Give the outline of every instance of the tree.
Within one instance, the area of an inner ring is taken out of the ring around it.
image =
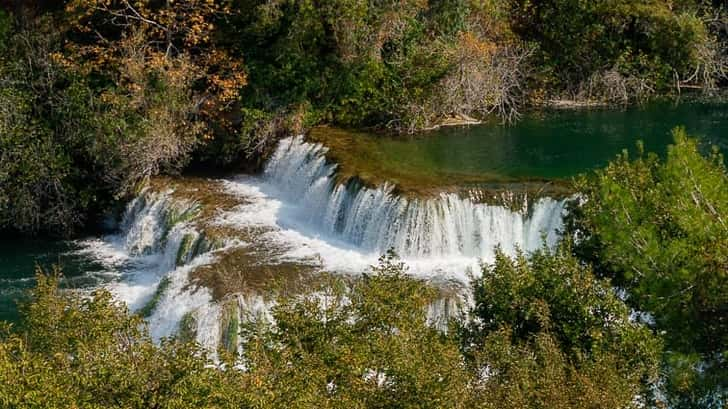
[[[595,263],[599,274],[613,279],[616,284],[626,290],[629,304],[638,310],[651,314],[655,328],[664,333],[667,348],[666,363],[671,373],[669,387],[687,400],[694,400],[698,406],[705,405],[704,397],[725,390],[725,357],[728,338],[728,177],[722,155],[715,149],[707,156],[702,156],[698,141],[688,138],[683,128],[673,130],[674,144],[669,147],[666,159],[662,161],[656,154],[644,154],[640,146],[638,157],[631,161],[625,151],[604,169],[579,180],[578,187],[584,196],[572,214],[569,230],[579,237],[576,253],[583,259]]]
[[[58,235],[70,235],[126,197],[151,176],[176,172],[188,163],[194,150],[204,146],[216,133],[228,131],[232,124],[229,113],[237,102],[238,89],[246,83],[241,63],[216,46],[213,34],[216,20],[225,15],[226,9],[215,2],[78,1],[67,1],[64,14],[19,8],[23,12],[12,19],[0,15],[1,51],[4,57],[0,62],[0,98],[6,107],[0,110],[0,184],[0,228],[28,233],[49,232]]]
[[[325,286],[323,291],[291,299],[282,299],[273,310],[274,324],[251,325],[244,333],[245,365],[250,368],[250,375],[260,382],[254,393],[265,407],[345,407],[360,408],[393,407],[410,408],[469,407],[467,388],[468,375],[461,361],[457,340],[427,325],[426,308],[435,295],[434,290],[423,283],[405,276],[403,266],[393,258],[381,258],[380,264],[354,283],[349,292],[341,281]]]
[[[555,252],[538,252],[529,259],[522,255],[513,260],[499,252],[495,264],[484,268],[487,275],[474,281],[474,309],[470,312],[472,321],[450,323],[447,332],[428,324],[427,308],[440,293],[426,283],[406,275],[406,268],[392,254],[384,257],[364,275],[355,278],[327,277],[319,286],[293,296],[281,297],[271,311],[273,320],[255,319],[245,321],[240,328],[242,357],[221,351],[222,362],[213,363],[199,346],[173,338],[154,345],[139,314],[132,315],[104,289],[89,295],[59,287],[59,273],[37,276],[37,286],[22,309],[23,320],[18,328],[3,326],[0,336],[0,405],[19,408],[60,407],[180,408],[185,407],[246,408],[390,408],[633,407],[646,399],[642,394],[654,379],[659,342],[641,323],[629,321],[627,307],[615,296],[607,282],[594,279],[589,270],[570,256],[567,246]]]
[[[122,174],[133,176],[123,186],[127,192],[137,182],[162,170],[178,168],[185,164],[193,149],[201,150],[214,141],[236,131],[239,90],[248,83],[241,56],[234,54],[229,47],[222,46],[226,40],[218,32],[218,25],[233,14],[226,1],[185,0],[181,1],[121,0],[116,1],[74,0],[67,3],[65,18],[70,28],[69,37],[75,40],[67,46],[70,57],[81,62],[77,68],[86,75],[98,75],[115,85],[102,95],[117,109],[117,116],[127,117],[142,116],[128,127],[117,127],[116,132],[137,134],[137,138],[119,135],[118,140],[129,141],[123,145],[122,154],[127,165]]]
[[[636,1],[624,0],[599,0],[595,1],[565,0],[532,1],[528,0],[509,0],[514,29],[523,39],[539,43],[539,75],[534,79],[553,91],[564,91],[571,96],[608,99],[614,102],[624,102],[638,98],[644,98],[655,92],[664,92],[683,83],[697,84],[711,91],[716,81],[725,79],[724,47],[709,30],[702,17],[705,12],[698,5],[699,1],[666,2],[659,0]]]
[[[61,42],[59,33],[52,31],[47,17],[23,22],[12,20],[13,33],[8,35],[0,65],[0,133],[0,226],[28,233],[51,230],[64,235],[80,227],[89,213],[93,213],[108,204],[103,198],[109,193],[97,177],[96,163],[88,148],[93,145],[93,94],[82,79],[70,73],[56,56]]]
[[[232,383],[237,375],[206,367],[206,363],[197,346],[168,340],[157,346],[151,340],[139,316],[129,314],[125,307],[112,300],[111,294],[104,290],[96,291],[91,297],[58,288],[59,276],[57,271],[50,275],[38,274],[36,286],[27,305],[23,309],[23,321],[19,330],[4,324],[0,338],[0,406],[19,408],[53,407],[162,408],[197,407],[233,407],[235,402],[242,402]]]
[[[473,280],[474,305],[470,313],[471,320],[462,328],[464,349],[475,372],[479,374],[478,393],[490,403],[486,407],[498,408],[519,407],[602,408],[637,407],[649,401],[650,389],[656,380],[659,361],[660,342],[647,327],[631,320],[629,308],[619,299],[608,281],[596,279],[589,268],[571,256],[568,244],[563,244],[554,251],[540,250],[527,257],[522,253],[511,259],[499,250],[494,263],[483,267],[482,277]]]

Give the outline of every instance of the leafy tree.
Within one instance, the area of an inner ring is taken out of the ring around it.
[[[331,278],[317,290],[291,297],[281,297],[272,311],[273,321],[249,321],[241,327],[242,357],[222,353],[221,365],[210,365],[206,352],[196,345],[171,339],[153,344],[139,315],[132,315],[105,290],[97,290],[90,296],[58,288],[59,274],[41,275],[23,310],[23,320],[19,328],[5,326],[0,334],[0,405],[8,408],[59,407],[179,408],[183,407],[250,408],[316,408],[321,407],[390,408],[630,407],[646,382],[653,380],[656,348],[660,345],[640,323],[629,322],[627,307],[615,297],[606,282],[595,280],[588,269],[577,263],[564,248],[555,253],[539,252],[528,262],[523,255],[513,260],[500,253],[495,264],[486,268],[487,275],[475,282],[473,322],[459,332],[454,324],[445,332],[428,324],[427,308],[439,293],[424,282],[407,276],[404,266],[389,254],[366,274],[354,279]]]
[[[204,352],[194,345],[165,340],[159,346],[152,343],[140,316],[131,315],[104,290],[96,291],[91,297],[58,288],[58,275],[38,275],[38,284],[22,311],[24,319],[20,328],[4,328],[0,340],[0,405],[8,407],[122,407],[127,408],[224,407],[275,408],[292,407],[468,407],[467,374],[461,362],[457,339],[426,325],[426,307],[435,293],[433,289],[404,275],[403,267],[392,259],[387,259],[348,291],[339,281],[324,287],[323,292],[283,299],[273,312],[275,323],[251,323],[244,332],[244,368],[225,369],[208,365]]]
[[[346,126],[375,126],[410,132],[431,126],[450,114],[483,115],[496,111],[506,116],[511,111],[499,109],[502,105],[515,106],[523,103],[517,98],[502,98],[501,94],[519,86],[501,78],[512,67],[508,50],[520,50],[515,36],[510,35],[504,11],[494,2],[476,2],[468,0],[454,0],[387,2],[371,2],[356,0],[338,0],[327,2],[293,1],[239,1],[234,3],[233,8],[257,11],[236,16],[227,27],[239,41],[237,45],[247,56],[251,82],[244,95],[244,104],[250,109],[299,111],[289,108],[305,106],[314,112],[305,118],[313,123],[324,121]],[[482,86],[486,92],[476,92]]]
[[[137,143],[132,137],[125,158],[143,158],[139,163],[131,162],[125,172],[145,177],[166,169],[179,167],[185,164],[193,150],[215,149],[219,138],[224,143],[227,136],[236,132],[239,91],[247,82],[242,54],[224,44],[228,41],[219,32],[219,25],[236,13],[226,1],[207,1],[195,0],[173,1],[125,0],[119,1],[73,0],[67,2],[64,18],[70,28],[68,37],[74,40],[67,47],[69,56],[79,62],[78,68],[88,75],[98,75],[115,85],[103,94],[123,111],[116,114],[127,117],[141,111],[141,119],[117,131],[141,134]]]
[[[37,287],[31,292],[31,301],[23,308],[24,320],[20,331],[10,327],[5,327],[0,338],[0,405],[4,407],[25,408],[54,407],[162,408],[199,407],[232,407],[237,395],[230,382],[236,374],[205,367],[205,361],[194,344],[180,344],[168,339],[158,347],[150,339],[140,317],[128,314],[126,308],[113,301],[110,293],[101,289],[89,297],[58,289],[58,277],[56,273],[48,276],[39,273]]]
[[[65,233],[80,227],[87,213],[98,211],[107,204],[103,198],[108,195],[94,166],[95,160],[88,149],[93,145],[93,98],[84,81],[67,70],[54,53],[59,49],[60,35],[50,29],[48,19],[38,19],[23,27],[14,25],[18,30],[9,36],[3,60],[0,64],[0,98],[3,106],[0,110],[0,186],[0,228],[11,228],[28,233],[44,230]]]
[[[213,2],[173,2],[166,7],[146,2],[94,2],[69,1],[62,19],[53,13],[35,15],[28,10],[12,23],[13,33],[7,35],[3,28],[3,58],[0,62],[0,94],[4,107],[0,112],[0,185],[0,228],[30,233],[47,232],[64,235],[71,234],[130,194],[149,177],[161,173],[173,173],[188,163],[193,150],[212,137],[213,119],[216,127],[225,128],[229,125],[224,113],[237,101],[238,88],[246,82],[240,63],[212,46],[213,17],[225,11]],[[0,27],[5,27],[7,18],[2,17]]]
[[[501,408],[514,407],[554,407],[571,408],[594,407],[637,407],[644,404],[657,377],[660,342],[644,325],[632,321],[628,307],[619,299],[608,281],[597,279],[590,270],[571,255],[568,245],[563,245],[553,251],[539,250],[527,258],[523,253],[512,259],[498,250],[494,264],[484,266],[482,277],[473,280],[474,306],[470,312],[471,320],[463,328],[465,350],[475,371],[480,374],[479,394],[491,402],[485,407]]]
[[[244,333],[245,364],[250,368],[250,375],[260,382],[255,394],[265,407],[346,407],[359,408],[390,407],[411,408],[468,407],[467,373],[462,363],[456,339],[427,325],[426,308],[436,294],[433,289],[418,281],[405,276],[403,266],[390,257],[381,260],[379,265],[347,291],[340,282],[325,286],[325,290],[298,298],[282,300],[273,310],[274,324],[249,326]]]
[[[725,219],[728,212],[728,178],[722,155],[715,149],[707,156],[702,155],[697,141],[687,137],[683,128],[673,130],[674,144],[669,147],[666,159],[662,160],[655,154],[644,154],[641,149],[635,160],[630,160],[626,152],[594,175],[580,179],[577,186],[583,194],[582,205],[574,210],[569,229],[580,237],[575,251],[582,258],[596,264],[599,275],[612,277],[615,283],[626,290],[629,303],[639,310],[650,314],[657,329],[663,331],[667,347],[666,363],[670,372],[669,387],[703,405],[700,400],[708,394],[725,390],[725,356],[728,343],[728,226]]]
[[[541,76],[544,86],[553,90],[563,89],[577,94],[580,88],[605,87],[599,90],[586,89],[588,93],[605,92],[609,98],[609,88],[625,88],[629,99],[648,93],[667,90],[675,85],[675,79],[696,82],[711,89],[715,80],[725,76],[724,68],[712,69],[726,66],[721,47],[700,17],[696,1],[683,2],[612,0],[585,1],[575,0],[553,0],[537,2],[526,0],[511,0],[512,18],[515,31],[525,39],[539,43]],[[693,75],[708,67],[708,75]]]

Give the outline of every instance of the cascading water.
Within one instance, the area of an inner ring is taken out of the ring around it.
[[[544,198],[531,205],[530,211],[514,211],[502,206],[484,204],[453,194],[443,194],[430,198],[410,198],[397,195],[390,184],[371,189],[354,182],[343,184],[336,180],[336,165],[326,161],[326,147],[306,142],[302,137],[291,137],[281,141],[261,176],[246,176],[219,182],[221,194],[239,198],[238,204],[222,209],[201,228],[231,228],[232,235],[223,248],[212,250],[203,231],[197,231],[193,222],[201,209],[196,202],[174,199],[170,191],[145,191],[128,206],[119,234],[87,242],[87,248],[97,259],[115,266],[120,273],[119,279],[108,287],[134,311],[142,313],[148,321],[152,337],[157,340],[182,330],[193,331],[197,341],[208,348],[214,358],[218,345],[233,349],[238,342],[232,324],[248,320],[253,309],[260,316],[265,316],[271,302],[260,294],[234,294],[223,302],[214,302],[210,288],[195,286],[190,279],[191,272],[203,265],[214,267],[219,257],[224,257],[228,249],[248,246],[253,239],[257,248],[269,249],[259,262],[274,264],[281,261],[312,265],[322,270],[358,273],[375,264],[381,254],[392,248],[407,265],[411,274],[429,279],[433,282],[467,284],[469,271],[477,271],[479,262],[492,260],[495,245],[512,254],[518,247],[527,251],[557,242],[565,202]],[[454,295],[431,305],[428,311],[428,323],[445,329],[446,318],[457,312],[460,300]]]
[[[182,318],[187,314],[194,315],[199,327],[204,327],[207,331],[196,331],[197,341],[213,352],[217,346],[216,330],[208,330],[215,325],[215,308],[209,289],[189,286],[189,273],[198,266],[213,262],[213,258],[209,254],[210,246],[199,233],[187,222],[197,214],[198,210],[196,203],[171,199],[170,192],[158,192],[144,191],[128,205],[120,226],[120,232],[100,239],[81,242],[86,254],[107,264],[118,272],[119,278],[106,286],[118,299],[125,302],[131,310],[144,315],[148,322],[151,336],[155,340],[174,335]]]
[[[282,141],[264,171],[264,179],[275,191],[274,195],[296,205],[292,218],[318,229],[323,233],[351,244],[363,251],[381,253],[392,249],[403,258],[438,258],[457,257],[491,259],[496,244],[509,253],[513,253],[517,247],[528,251],[540,248],[545,238],[547,245],[553,245],[557,240],[564,210],[564,202],[545,197],[534,204],[530,216],[524,212],[512,211],[502,206],[480,204],[454,194],[442,194],[434,198],[412,199],[393,194],[393,186],[386,184],[377,188],[360,187],[354,183],[338,184],[335,178],[336,165],[328,163],[325,156],[327,149],[321,145],[304,142],[303,137],[292,137]]]

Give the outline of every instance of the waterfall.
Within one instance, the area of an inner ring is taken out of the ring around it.
[[[195,286],[189,274],[202,265],[212,266],[231,249],[251,245],[265,250],[255,262],[274,264],[282,261],[308,265],[320,270],[356,274],[375,264],[380,255],[392,248],[408,266],[410,274],[447,286],[468,284],[468,272],[477,271],[481,260],[492,261],[495,245],[512,255],[518,248],[528,251],[557,243],[565,202],[543,197],[524,211],[512,210],[505,206],[480,203],[470,198],[446,192],[433,197],[408,197],[396,194],[394,186],[367,187],[355,181],[341,183],[336,177],[337,165],[327,161],[325,146],[307,142],[300,136],[282,140],[260,176],[241,176],[218,182],[223,195],[240,199],[197,226],[202,204],[175,196],[172,190],[145,190],[129,204],[118,234],[85,242],[86,253],[118,270],[118,280],[106,286],[132,310],[144,315],[154,340],[177,334],[194,339],[207,348],[213,360],[220,345],[230,350],[239,349],[240,340],[235,331],[237,324],[255,318],[270,319],[271,300],[265,294],[230,294],[221,301],[213,300],[211,288]],[[445,330],[448,317],[457,315],[467,301],[457,296],[456,292],[429,306],[427,314],[429,324]],[[232,234],[215,247],[205,237],[207,227],[220,228]]]
[[[395,194],[393,186],[388,183],[376,188],[363,187],[354,182],[342,184],[335,179],[336,165],[326,161],[327,148],[319,144],[305,142],[301,136],[283,139],[265,168],[263,178],[284,201],[296,204],[292,218],[309,226],[314,226],[324,234],[346,242],[366,252],[382,253],[392,249],[403,258],[431,258],[458,257],[492,259],[495,245],[512,255],[517,247],[529,251],[539,248],[545,239],[547,245],[554,245],[557,240],[564,210],[564,201],[543,198],[533,205],[531,212],[514,211],[502,206],[478,203],[451,193],[444,193],[432,198],[409,198]]]
[[[154,191],[146,189],[128,205],[117,233],[98,239],[87,240],[79,243],[83,248],[82,252],[117,271],[117,280],[105,286],[119,299],[125,302],[133,312],[141,314],[149,324],[150,334],[155,341],[177,334],[182,318],[190,314],[195,320],[197,327],[194,332],[196,340],[210,351],[213,359],[218,340],[216,327],[218,307],[214,304],[210,290],[190,285],[189,272],[202,265],[211,263],[215,260],[211,253],[212,247],[190,222],[199,213],[199,206],[194,202],[173,198],[170,191]]]

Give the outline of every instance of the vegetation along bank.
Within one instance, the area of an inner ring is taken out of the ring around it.
[[[257,170],[280,138],[320,125],[414,132],[457,118],[499,117],[503,122],[515,121],[524,109],[560,102],[623,104],[696,90],[710,95],[726,84],[726,16],[723,2],[691,0],[549,0],[438,0],[369,1],[347,0],[117,0],[5,1],[0,2],[0,230],[5,234],[72,236],[117,209],[155,175],[194,171]],[[215,363],[191,338],[185,318],[175,336],[153,343],[146,321],[172,283],[162,280],[147,307],[131,312],[102,287],[90,294],[59,288],[59,271],[39,275],[17,324],[0,323],[0,407],[23,408],[49,407],[422,408],[725,408],[728,392],[728,171],[719,149],[707,149],[678,128],[664,157],[637,147],[636,154],[623,153],[603,168],[574,180],[579,195],[571,204],[561,241],[553,248],[506,255],[500,248],[466,287],[472,303],[444,329],[428,325],[426,310],[437,294],[430,284],[407,275],[405,266],[391,253],[359,277],[322,276],[314,290],[278,299],[270,309],[272,320],[225,318],[226,336]],[[200,281],[219,279],[209,271],[199,270]],[[245,253],[226,268],[239,269]]]

